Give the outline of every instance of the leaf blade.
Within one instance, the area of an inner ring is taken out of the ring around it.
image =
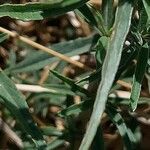
[[[41,20],[48,17],[51,17],[63,14],[69,11],[71,11],[81,6],[89,0],[85,0],[79,1],[81,0],[75,0],[77,1],[72,0],[68,2],[68,0],[57,0],[55,1],[50,1],[45,3],[41,3],[35,2],[23,4],[6,4],[0,5],[0,17],[8,16],[15,19],[19,19],[24,21],[37,20]]]
[[[44,52],[34,51],[33,53],[29,54],[27,58],[21,62],[17,64],[16,65],[16,66],[9,68],[4,71],[12,73],[27,72],[32,72],[34,70],[38,70],[45,66],[46,65],[50,64],[58,60],[59,60],[59,58],[52,56]],[[81,54],[85,52],[89,51],[92,45],[92,43],[94,36],[90,36],[90,37],[83,38],[79,38],[74,40],[63,42],[56,44],[52,45],[51,48],[58,52],[68,56],[72,56]]]
[[[0,43],[7,39],[8,37],[8,35],[4,33],[1,33],[0,36]]]
[[[140,95],[142,80],[143,80],[144,74],[146,70],[147,63],[149,55],[149,51],[147,46],[145,47],[143,46],[140,51],[139,54],[138,62],[137,65],[135,73],[133,79],[133,83],[131,93],[130,100],[130,104],[132,111],[136,111],[135,110],[137,107],[138,100]]]
[[[148,16],[148,21],[150,25],[150,1],[148,0],[143,0],[143,2],[146,12]]]
[[[87,129],[84,137],[82,142],[80,146],[80,150],[87,150],[90,146],[96,132],[97,128],[99,124],[100,123],[98,118],[102,118],[101,117],[104,111],[107,98],[109,91],[113,83],[119,64],[121,56],[121,54],[124,42],[130,27],[131,19],[131,17],[133,9],[131,1],[123,1],[119,6],[117,11],[116,14],[116,18],[114,27],[114,31],[113,31],[109,42],[106,56],[104,62],[102,70],[102,79],[98,89],[96,99],[94,104],[93,113],[92,113],[88,128]],[[127,13],[123,13],[125,9]],[[112,69],[112,64],[114,65]],[[108,80],[109,78],[109,82]]]
[[[135,146],[132,144],[136,142],[136,140],[133,133],[131,131],[130,133],[121,115],[119,115],[121,114],[117,112],[115,108],[114,108],[110,105],[108,105],[106,109],[106,111],[112,121],[116,126],[118,128],[119,132],[122,137],[124,141],[124,143],[127,149],[129,150],[134,149],[133,147]]]
[[[38,129],[36,125],[34,123],[28,111],[28,107],[26,102],[24,98],[20,92],[18,91],[17,90],[15,86],[11,80],[0,70],[0,95],[1,101],[11,112],[17,119],[21,125],[23,129],[24,130],[30,135],[33,141],[36,145],[37,147],[41,147],[45,146],[45,142],[44,141],[41,133]]]

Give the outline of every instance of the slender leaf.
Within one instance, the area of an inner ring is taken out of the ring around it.
[[[148,0],[143,0],[143,3],[148,16],[148,21],[150,25],[150,1]]]
[[[108,38],[104,36],[102,36],[97,43],[96,49],[96,53],[97,63],[101,64],[101,65],[97,65],[99,66],[103,65],[102,64],[104,60],[106,54],[106,50],[108,42]]]
[[[41,69],[43,67],[49,64],[50,64],[55,61],[59,60],[59,58],[52,56],[44,52],[35,51],[33,52],[31,54],[31,52],[27,55],[26,59],[19,63],[15,66],[6,70],[6,72],[18,73],[19,72],[33,72],[35,70]],[[52,45],[52,47],[51,48],[65,55],[70,56],[78,55],[87,52],[91,48],[93,39],[95,37],[91,36],[90,37],[82,38],[77,38],[79,39],[69,41],[56,44]]]
[[[92,108],[94,101],[90,100],[85,100],[87,101],[84,101],[79,104],[75,104],[70,106],[65,109],[64,109],[58,114],[62,117],[73,115],[78,115],[78,114],[91,108]]]
[[[30,101],[31,100],[35,102],[36,103],[37,101],[37,103],[41,100],[39,99],[43,99],[44,97],[45,101],[45,102],[58,106],[62,107],[66,99],[66,95],[58,94],[49,93],[45,92],[47,93],[43,92],[45,93],[41,92],[43,93],[33,93],[29,96],[27,100]]]
[[[75,82],[67,77],[62,76],[62,75],[57,72],[53,70],[51,70],[52,73],[61,80],[66,83],[70,86],[72,91],[74,92],[78,91],[85,94],[85,95],[89,95],[90,97],[90,93],[85,89],[81,87],[76,84],[75,83]]]
[[[67,85],[55,84],[45,84],[44,87],[46,87],[46,88],[51,90],[53,94],[54,94],[58,95],[56,94],[63,95],[70,95],[74,96],[75,94],[75,93],[71,91],[70,87],[66,86]]]
[[[46,150],[54,150],[60,146],[61,146],[66,142],[64,140],[58,139],[54,139],[52,142],[47,145]]]
[[[102,118],[101,117],[105,109],[105,106],[107,99],[108,94],[111,87],[113,83],[119,64],[123,47],[124,42],[130,27],[131,19],[133,9],[132,4],[134,3],[129,0],[123,1],[125,0],[121,1],[117,9],[116,14],[115,22],[112,34],[109,41],[108,42],[108,46],[106,55],[102,69],[102,79],[98,89],[96,99],[94,105],[93,111],[87,130],[80,147],[80,150],[88,150],[94,137],[97,130],[97,128],[100,122],[98,118]],[[113,64],[113,68],[112,66]]]
[[[138,29],[141,34],[144,30],[146,30],[147,27],[145,26],[147,23],[148,17],[146,12],[144,8],[142,6],[142,10],[141,10],[139,15],[140,19],[139,17]],[[136,32],[136,34],[137,34],[137,33]]]
[[[94,27],[98,28],[98,23],[96,19],[95,18],[94,14],[91,9],[92,9],[92,6],[86,4],[81,7],[77,9],[79,10],[76,10],[77,14],[82,18],[85,20]]]
[[[130,102],[129,99],[115,98],[109,98],[109,99],[113,105],[117,106],[120,105],[118,106],[122,105],[126,105],[129,106]],[[149,104],[150,102],[149,103],[149,98],[141,97],[140,96],[138,103],[138,105]]]
[[[113,13],[114,15],[113,5],[113,0],[105,0],[104,2],[103,0],[102,7],[102,12],[104,20],[105,27],[106,25],[109,30],[111,27],[112,27],[114,19],[113,21],[114,17]]]
[[[78,8],[78,11],[76,11],[79,16],[82,16],[80,17],[86,20],[84,21],[86,21],[91,25],[97,29],[100,33],[102,35],[106,36],[108,35],[107,30],[104,24],[104,21],[100,12],[96,9],[90,5],[86,4],[86,5],[81,6],[83,7]]]
[[[91,100],[88,100],[84,101],[79,104],[75,104],[68,107],[64,109],[60,112],[57,114],[60,115],[62,117],[73,115],[77,115],[81,113],[90,109],[92,109],[94,103],[95,102]],[[117,106],[120,105],[129,105],[129,99],[113,98],[109,98],[109,102],[110,100],[112,104]],[[138,105],[148,104],[150,103],[149,100],[150,100],[149,98],[141,97],[140,98],[138,102]]]
[[[7,39],[8,37],[8,35],[4,33],[1,33],[0,36],[0,43]]]
[[[104,143],[103,134],[101,126],[99,126],[96,133],[95,137],[93,141],[93,145],[92,146],[93,150],[105,150],[105,145],[104,147],[105,144]]]
[[[40,3],[34,2],[36,3],[17,4],[6,4],[0,5],[0,17],[8,16],[15,19],[18,19],[26,21],[33,20],[41,20],[48,17],[51,17],[63,14],[69,11],[71,11],[79,7],[80,7],[88,1],[88,0],[69,0],[54,0],[56,1],[51,0],[51,1],[44,3]]]
[[[42,131],[43,135],[54,136],[61,136],[63,134],[62,131],[60,131],[54,127],[50,126],[45,126],[47,127],[41,127],[40,130]]]
[[[119,66],[118,71],[115,78],[115,81],[117,81],[122,73],[130,66],[131,66],[131,64],[132,60],[136,58],[138,54],[137,46],[133,45],[131,45],[129,46],[123,50],[120,63]]]
[[[12,114],[13,115],[14,115],[21,125],[23,130],[27,132],[31,137],[31,138],[36,145],[37,148],[41,148],[46,145],[44,141],[41,133],[38,129],[36,125],[34,123],[28,110],[30,110],[29,109],[25,100],[21,93],[18,91],[17,90],[15,86],[11,80],[2,72],[4,71],[0,71],[0,102],[4,104]]]
[[[113,123],[115,124],[118,129],[120,134],[122,137],[124,141],[124,143],[127,149],[129,150],[133,150],[134,148],[134,144],[136,141],[136,140],[133,133],[132,134],[131,130],[128,129],[121,115],[119,115],[121,114],[117,112],[116,109],[109,105],[108,104],[106,111],[108,114]]]
[[[136,111],[135,110],[137,107],[138,100],[140,95],[141,87],[142,82],[144,74],[145,74],[147,63],[149,56],[149,50],[147,46],[146,45],[142,47],[139,53],[138,61],[135,73],[133,79],[133,83],[131,93],[130,99],[131,101],[130,103],[132,111]]]

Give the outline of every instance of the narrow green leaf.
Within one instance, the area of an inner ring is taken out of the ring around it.
[[[104,141],[103,134],[101,126],[99,126],[96,133],[95,137],[93,141],[92,149],[95,150],[105,150],[105,148],[104,144],[105,146]]]
[[[75,96],[75,93],[71,91],[71,88],[65,85],[57,84],[45,84],[44,87],[47,87],[45,88],[50,89],[52,94],[56,94],[57,96],[57,94],[60,95],[68,95]]]
[[[138,100],[140,95],[141,87],[142,82],[144,74],[145,74],[147,63],[149,56],[149,50],[147,46],[146,45],[142,47],[139,53],[138,60],[135,73],[133,79],[133,83],[131,92],[130,101],[131,99],[130,103],[132,111],[136,111],[135,110],[137,107]]]
[[[98,24],[97,20],[96,20],[93,12],[91,11],[92,7],[91,5],[86,4],[81,7],[77,9],[79,10],[74,11],[79,15],[79,16],[85,20],[90,24],[91,24],[91,26],[98,28]]]
[[[63,105],[66,99],[66,95],[58,94],[48,93],[43,92],[41,93],[32,93],[27,99],[29,102],[31,100],[35,102],[35,103],[41,100],[41,99],[45,99],[45,102],[50,103],[50,104],[58,106],[63,107]]]
[[[76,11],[79,16],[82,16],[80,17],[86,20],[84,21],[87,21],[90,25],[94,27],[99,31],[101,35],[106,36],[108,35],[107,30],[104,24],[104,21],[100,12],[91,5],[87,5],[89,4],[85,5],[81,6],[83,7],[78,8],[78,11]]]
[[[140,12],[139,16],[140,18],[139,17],[138,29],[139,33],[143,34],[142,33],[145,29],[146,31],[147,20],[148,22],[148,17],[146,12],[144,8],[144,6]],[[135,34],[138,34],[136,31]],[[142,39],[141,40],[142,42]]]
[[[1,33],[0,36],[0,43],[7,39],[8,37],[8,35],[4,33]]]
[[[148,21],[150,25],[150,1],[148,0],[143,0],[143,3],[148,16]]]
[[[63,134],[62,131],[60,131],[54,127],[50,126],[45,126],[47,127],[41,127],[40,130],[42,131],[43,135],[54,136],[61,136]]]
[[[79,104],[75,104],[70,106],[65,109],[64,109],[58,114],[62,117],[73,115],[77,115],[84,111],[88,110],[88,109],[92,108],[94,101],[90,100],[85,100],[87,101],[84,101]]]
[[[112,34],[109,41],[108,42],[108,46],[106,55],[102,69],[102,79],[98,89],[97,92],[96,100],[95,101],[93,111],[87,130],[80,147],[80,150],[88,150],[94,137],[98,126],[100,122],[99,117],[100,119],[105,109],[105,106],[107,99],[108,94],[111,87],[113,83],[119,64],[123,47],[124,42],[128,33],[130,27],[131,19],[133,8],[132,3],[133,5],[133,0],[132,2],[129,0],[124,0],[122,1],[121,1],[117,9],[116,14],[115,22]],[[113,68],[112,66],[113,64]]]
[[[120,106],[125,105],[123,106],[127,105],[128,107],[130,103],[129,99],[117,98],[109,98],[109,99],[113,105],[118,106],[122,105]],[[138,103],[138,105],[149,104],[150,102],[149,101],[150,99],[149,98],[141,97],[140,96]]]
[[[101,64],[97,66],[101,66],[104,60],[106,54],[106,50],[108,42],[108,38],[106,36],[102,36],[98,41],[96,47],[96,57],[98,62],[96,63]]]
[[[48,144],[45,150],[53,150],[59,147],[60,146],[61,146],[66,142],[63,140],[59,139],[55,139],[50,143]]]
[[[51,0],[51,1],[44,3],[35,2],[31,3],[21,4],[6,4],[0,5],[0,17],[8,16],[15,19],[18,19],[26,21],[33,20],[41,20],[48,17],[51,17],[63,14],[69,11],[71,11],[79,7],[80,7],[88,1],[88,0],[69,0],[54,0],[56,1]]]
[[[81,87],[76,84],[75,83],[74,81],[67,77],[62,76],[62,75],[57,72],[53,70],[50,71],[58,78],[69,85],[70,86],[72,91],[74,92],[78,91],[86,95],[89,95],[90,97],[90,93],[85,89]]]
[[[134,60],[132,59],[135,59],[138,54],[137,46],[135,45],[131,45],[129,46],[123,50],[120,63],[119,66],[115,79],[116,82],[118,80],[120,76],[124,71],[125,70],[130,66],[132,61]]]
[[[104,20],[104,23],[108,30],[109,29],[112,27],[114,19],[114,15],[113,4],[113,0],[105,0],[104,2],[103,0],[102,7],[102,12]]]
[[[125,147],[126,145],[127,150],[133,150],[134,148],[134,144],[136,143],[136,139],[135,139],[134,135],[131,130],[128,129],[121,115],[119,115],[121,114],[117,112],[115,108],[114,108],[110,105],[109,104],[106,108],[106,111],[112,121],[116,126],[118,128],[119,132],[122,137],[124,141]]]
[[[31,52],[27,55],[26,59],[19,63],[15,66],[11,68],[6,69],[5,71],[8,72],[16,73],[21,72],[33,72],[35,70],[41,69],[41,68],[58,60],[59,60],[59,58],[52,56],[44,52],[34,51],[32,52]],[[79,38],[74,40],[69,41],[56,44],[52,45],[51,48],[58,52],[68,56],[72,56],[81,54],[86,52],[90,50],[94,36],[90,36],[90,37],[83,38]]]
[[[41,132],[40,132],[35,124],[32,119],[30,114],[28,110],[30,110],[29,109],[25,100],[21,93],[18,91],[17,90],[15,86],[11,80],[0,70],[0,97],[1,101],[0,102],[4,104],[12,114],[18,121],[21,125],[22,129],[29,135],[35,144],[37,148],[41,148],[46,145],[45,144],[45,143],[42,136]]]

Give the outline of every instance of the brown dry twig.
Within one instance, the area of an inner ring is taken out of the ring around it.
[[[42,45],[37,43],[33,41],[28,38],[21,36],[15,32],[10,31],[2,27],[0,27],[0,32],[6,33],[7,34],[12,37],[16,38],[24,42],[25,43],[29,44],[29,45],[33,46],[33,47],[46,52],[49,54],[50,54],[59,58],[62,60],[63,60],[80,68],[83,69],[88,69],[86,70],[92,69],[87,66],[77,61],[73,60],[69,57],[55,51]]]

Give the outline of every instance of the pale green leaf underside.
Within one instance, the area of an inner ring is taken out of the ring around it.
[[[121,4],[118,6],[116,14],[115,22],[112,34],[109,41],[108,42],[107,52],[102,69],[102,79],[98,89],[96,98],[93,110],[89,124],[82,142],[80,148],[80,150],[88,150],[95,135],[97,130],[97,128],[100,122],[99,117],[100,119],[105,109],[105,106],[107,99],[108,94],[111,87],[113,83],[119,64],[123,47],[124,42],[130,27],[132,12],[133,11],[132,2],[129,0],[127,1],[121,1]],[[112,66],[113,64],[113,68]]]

